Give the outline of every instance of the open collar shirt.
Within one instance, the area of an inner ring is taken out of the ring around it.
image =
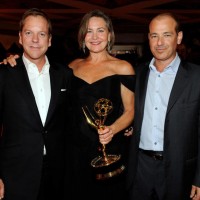
[[[35,64],[31,62],[23,55],[23,59],[27,72],[31,86],[35,99],[37,106],[43,125],[45,124],[47,114],[49,106],[51,94],[50,80],[49,71],[50,66],[48,60],[46,56],[45,60],[46,58],[46,62],[43,67],[41,71],[42,72],[40,72]]]
[[[180,63],[180,59],[177,54],[175,58],[162,72],[157,71],[156,67],[154,65],[155,59],[153,58],[150,63],[149,68],[150,70],[148,82],[145,103],[143,120],[142,124],[140,142],[139,147],[144,150],[163,151],[164,137],[164,127],[167,108],[170,95],[173,85]]]

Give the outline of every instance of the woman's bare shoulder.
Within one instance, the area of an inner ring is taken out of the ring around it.
[[[116,73],[117,74],[135,74],[135,72],[134,67],[130,64],[132,63],[127,62],[126,60],[122,60],[117,58],[118,59],[113,60],[113,62],[112,66]]]
[[[76,67],[79,63],[83,61],[85,59],[79,58],[78,58],[74,60],[69,63],[69,67],[72,68]]]

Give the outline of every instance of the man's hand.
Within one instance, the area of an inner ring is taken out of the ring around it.
[[[4,198],[4,184],[1,178],[0,180],[0,200]]]
[[[200,188],[193,185],[192,186],[192,190],[191,191],[190,198],[193,200],[200,200]]]
[[[8,63],[13,67],[17,64],[16,61],[17,58],[19,58],[19,55],[15,54],[17,55],[11,55],[5,59],[3,60],[2,64],[8,64]]]

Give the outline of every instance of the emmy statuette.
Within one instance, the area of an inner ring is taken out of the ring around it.
[[[106,145],[102,145],[101,152],[102,150],[102,155],[100,155],[96,157],[91,161],[91,165],[95,170],[95,176],[97,180],[104,180],[120,174],[124,171],[125,167],[121,162],[121,155],[118,155],[106,154]],[[108,99],[104,98],[100,98],[94,105],[94,110],[98,117],[99,118],[96,118],[92,115],[87,107],[87,106],[82,107],[83,112],[86,118],[86,120],[89,125],[97,130],[104,127],[104,124],[108,115],[112,112],[113,108],[112,102]]]

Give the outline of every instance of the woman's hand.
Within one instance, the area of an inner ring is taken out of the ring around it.
[[[100,143],[104,145],[109,143],[112,139],[114,135],[113,131],[112,131],[111,127],[107,126],[103,126],[102,128],[98,129],[99,139]]]
[[[111,126],[103,126],[103,127],[98,129],[99,139],[100,143],[106,145],[104,144],[108,144],[112,139],[114,135],[114,131],[112,130]],[[124,136],[131,136],[133,133],[133,128],[132,126],[128,128],[127,128],[124,133]]]

